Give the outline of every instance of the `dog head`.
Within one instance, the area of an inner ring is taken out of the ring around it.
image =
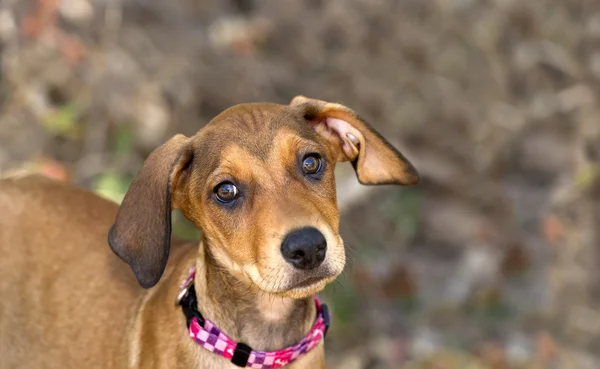
[[[411,185],[418,183],[419,175],[408,160],[353,111],[342,105],[297,96],[289,105],[258,103],[237,105],[224,111],[190,138],[178,134],[151,153],[131,185],[122,203],[115,223],[109,233],[109,244],[116,254],[130,265],[139,283],[146,288],[154,286],[162,275],[168,258],[171,234],[171,211],[177,208],[203,233],[208,250],[217,262],[242,281],[266,293],[291,297],[303,297],[316,293],[341,273],[345,263],[344,245],[339,233],[339,216],[336,199],[334,168],[338,161],[351,161],[360,183],[367,185],[388,184]]]

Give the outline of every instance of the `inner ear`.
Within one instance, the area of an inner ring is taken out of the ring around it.
[[[314,130],[318,134],[327,141],[330,148],[334,151],[338,162],[348,161],[352,161],[356,160],[360,152],[361,142],[365,139],[360,132],[347,122],[341,119],[333,118],[318,118],[311,115],[305,115],[304,117]]]
[[[338,161],[346,161],[344,160],[355,161],[358,157],[360,152],[360,148],[364,143],[364,137],[360,132],[347,122],[343,120],[335,118],[326,118],[324,124],[328,130],[334,133],[340,142],[341,152],[344,155]]]

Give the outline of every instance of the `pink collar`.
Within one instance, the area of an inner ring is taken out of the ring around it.
[[[190,269],[188,277],[181,285],[181,290],[176,301],[177,305],[181,305],[187,321],[189,335],[199,345],[212,352],[226,358],[236,365],[242,367],[269,369],[280,368],[293,362],[298,358],[312,350],[326,335],[330,320],[327,304],[321,304],[317,297],[314,298],[317,310],[317,318],[309,333],[297,344],[278,351],[266,352],[253,350],[247,345],[241,342],[237,343],[227,336],[209,320],[203,317],[197,309],[197,301],[193,283],[196,271],[195,266]]]

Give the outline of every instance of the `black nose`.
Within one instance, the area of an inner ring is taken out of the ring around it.
[[[295,267],[301,269],[313,269],[320,265],[325,258],[327,246],[326,239],[320,231],[313,227],[306,227],[291,231],[284,239],[281,246],[281,251],[284,259]]]

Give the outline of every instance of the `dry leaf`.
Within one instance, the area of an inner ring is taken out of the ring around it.
[[[500,269],[503,275],[508,276],[521,273],[527,270],[531,265],[531,260],[527,252],[523,246],[518,243],[514,243],[511,247],[507,249],[501,262]]]
[[[543,220],[542,231],[547,241],[553,244],[557,243],[562,237],[564,233],[563,227],[560,221],[556,215],[551,214],[546,216]]]
[[[551,360],[555,358],[557,354],[557,349],[556,344],[554,340],[551,335],[547,332],[543,332],[538,335],[537,341],[537,353],[543,363],[547,363]]]

